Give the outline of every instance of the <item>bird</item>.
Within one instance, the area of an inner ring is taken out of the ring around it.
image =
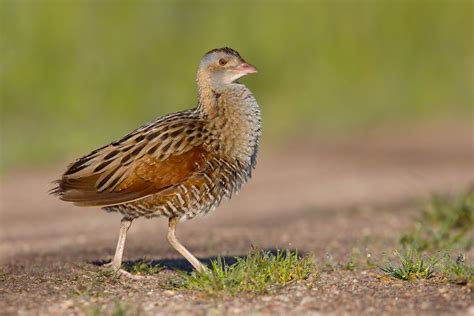
[[[116,141],[99,148],[76,160],[68,166],[50,193],[74,205],[99,207],[109,212],[119,212],[122,216],[118,240],[113,260],[108,264],[116,274],[130,275],[121,267],[127,233],[133,221],[141,217],[148,218],[163,217],[168,218],[168,229],[167,238],[172,247],[178,252],[200,273],[207,268],[187,249],[176,238],[176,228],[179,222],[191,219],[198,215],[204,215],[217,207],[223,199],[230,199],[252,175],[256,162],[262,128],[260,107],[251,91],[239,80],[244,76],[258,72],[257,68],[246,62],[236,50],[228,47],[211,49],[201,58],[197,72],[197,103],[194,108],[162,116],[132,131]]]

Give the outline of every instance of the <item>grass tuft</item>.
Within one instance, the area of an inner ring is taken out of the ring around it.
[[[452,259],[448,254],[444,262],[443,273],[448,280],[453,283],[461,285],[465,285],[470,281],[474,280],[474,263],[466,263],[465,255],[461,254],[457,256],[456,260],[452,260]]]
[[[474,191],[452,198],[434,197],[431,203],[422,210],[421,216],[417,221],[413,230],[406,234],[402,235],[400,242],[405,249],[411,249],[419,252],[424,251],[444,251],[456,248],[468,250],[474,246],[474,239],[472,235],[474,224]]]
[[[411,252],[409,252],[404,254],[396,253],[399,259],[399,264],[394,264],[390,261],[384,266],[378,266],[381,270],[389,275],[394,278],[402,280],[427,279],[433,277],[434,273],[434,268],[436,264],[440,259],[438,258],[429,258],[428,257],[426,261],[421,255]]]
[[[470,189],[467,194],[461,194],[455,197],[447,197],[435,196],[429,204],[421,210],[421,214],[415,224],[415,228],[400,238],[400,243],[404,250],[404,254],[398,254],[400,264],[396,265],[390,262],[384,266],[379,268],[392,277],[403,280],[426,279],[432,277],[435,272],[435,264],[437,274],[456,284],[466,284],[473,279],[474,271],[474,263],[467,264],[463,254],[459,255],[454,261],[448,253],[459,250],[470,250],[474,245],[474,190]],[[440,251],[446,255],[425,259],[419,254],[424,253],[432,254]]]
[[[175,282],[174,286],[193,290],[201,291],[211,294],[222,293],[234,295],[238,293],[245,292],[259,294],[270,293],[288,284],[306,279],[315,272],[315,263],[312,257],[300,257],[296,251],[284,250],[277,250],[276,252],[254,249],[245,257],[236,257],[237,262],[228,266],[222,257],[212,261],[210,266],[206,272],[202,273],[193,272],[192,274],[181,273],[180,279]]]

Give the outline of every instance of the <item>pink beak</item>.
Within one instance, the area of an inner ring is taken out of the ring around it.
[[[240,72],[241,73],[247,74],[256,73],[258,72],[255,66],[252,65],[245,62],[242,63],[236,67],[234,69]]]

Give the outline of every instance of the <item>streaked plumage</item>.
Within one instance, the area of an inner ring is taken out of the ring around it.
[[[255,68],[244,61],[237,52],[229,48],[211,50],[202,59],[198,70],[197,79],[199,100],[196,108],[160,117],[128,134],[119,140],[96,150],[72,163],[61,178],[52,193],[59,195],[62,200],[73,202],[79,206],[99,206],[108,211],[119,212],[124,215],[124,221],[129,222],[138,217],[150,217],[167,216],[174,225],[180,220],[192,218],[199,214],[204,214],[217,207],[223,198],[229,198],[248,180],[255,165],[261,129],[259,106],[249,89],[236,80],[249,73],[256,72]]]

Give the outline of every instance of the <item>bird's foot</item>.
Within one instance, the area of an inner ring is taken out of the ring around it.
[[[119,277],[124,277],[128,278],[132,280],[150,280],[155,278],[152,276],[146,276],[133,274],[123,269],[119,269],[115,271],[114,270],[115,275]]]
[[[102,265],[103,268],[108,270],[112,270],[114,276],[117,277],[125,277],[132,280],[142,280],[153,279],[153,277],[152,276],[148,276],[136,275],[129,272],[121,268],[116,266],[111,262],[106,264]]]
[[[199,273],[206,273],[206,274],[210,272],[210,269],[205,265],[201,263],[198,265],[194,266],[194,269]]]

